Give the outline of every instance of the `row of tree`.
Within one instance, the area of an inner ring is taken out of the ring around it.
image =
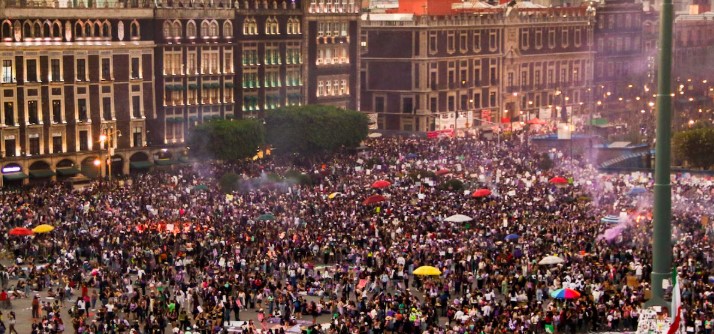
[[[368,118],[360,112],[322,105],[310,105],[297,107],[287,107],[268,112],[263,120],[250,119],[232,120],[213,120],[196,126],[192,131],[188,143],[194,157],[205,159],[214,159],[231,161],[244,159],[253,157],[259,149],[270,146],[277,154],[297,154],[305,156],[311,156],[333,152],[339,149],[356,147],[366,138],[368,131]]]

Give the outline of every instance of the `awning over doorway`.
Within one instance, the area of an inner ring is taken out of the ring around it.
[[[54,176],[55,174],[56,173],[51,170],[47,169],[41,169],[37,170],[32,170],[29,172],[31,178],[45,178]]]
[[[131,162],[130,165],[131,168],[140,169],[147,169],[153,166],[153,163],[149,161],[134,161],[136,162]]]
[[[15,181],[24,179],[28,177],[29,176],[22,172],[19,172],[15,173],[3,174],[3,176],[4,180],[11,181]]]

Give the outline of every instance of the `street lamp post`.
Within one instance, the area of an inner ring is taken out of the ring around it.
[[[655,179],[654,192],[653,265],[651,277],[652,297],[647,301],[646,306],[668,306],[664,299],[663,280],[671,278],[672,267],[671,212],[670,156],[671,114],[671,87],[672,41],[673,9],[672,0],[663,0],[661,5],[660,20],[659,52],[657,108],[656,153]]]
[[[112,158],[114,154],[115,144],[115,136],[121,136],[121,131],[115,128],[111,125],[102,128],[99,140],[101,144],[101,148],[104,149],[106,143],[108,157],[105,161],[106,165],[107,163],[108,179],[110,184],[112,180]]]

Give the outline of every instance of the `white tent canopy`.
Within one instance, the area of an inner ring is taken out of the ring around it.
[[[473,220],[474,219],[470,217],[465,215],[460,214],[456,214],[446,218],[445,221],[450,222],[462,223],[463,222],[468,222]]]

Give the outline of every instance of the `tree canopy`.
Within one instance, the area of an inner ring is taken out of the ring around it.
[[[243,120],[215,120],[203,123],[195,127],[191,132],[188,143],[193,155],[200,158],[211,159],[226,160],[230,161],[248,158],[254,156],[259,147],[264,144],[265,132],[263,126],[260,121],[252,119],[245,119]]]
[[[268,112],[265,119],[266,123],[266,138],[268,143],[280,153],[296,153],[310,155],[334,151],[343,147],[348,148],[356,147],[366,138],[368,131],[368,118],[362,113],[330,106],[320,105],[310,105],[297,107],[287,107]]]
[[[710,127],[698,127],[692,129],[675,133],[672,141],[675,155],[679,159],[685,160],[693,167],[697,168],[708,169],[714,165],[714,139],[714,128]]]

